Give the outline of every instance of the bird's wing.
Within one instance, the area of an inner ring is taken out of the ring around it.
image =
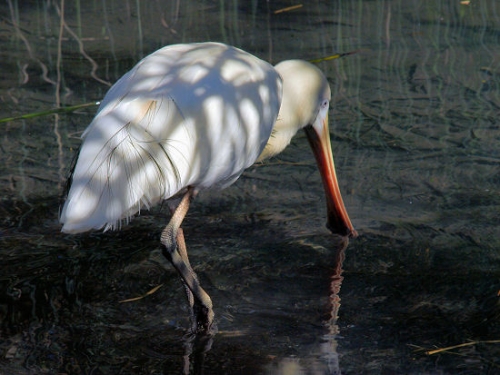
[[[266,143],[278,114],[281,97],[281,79],[270,65],[240,50],[219,43],[168,46],[145,58],[113,86],[104,99],[96,116],[83,135],[84,139],[73,175],[72,185],[62,212],[63,232],[80,232],[95,228],[114,228],[143,208],[149,208],[163,199],[167,199],[188,186],[203,188],[229,185],[256,160]]]

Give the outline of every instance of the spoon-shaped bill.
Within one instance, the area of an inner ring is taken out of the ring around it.
[[[332,233],[350,237],[357,237],[358,235],[351,222],[343,202],[336,175],[330,140],[328,124],[328,114],[320,123],[304,127],[304,129],[316,159],[317,164],[321,175],[326,197],[327,207],[327,227]]]

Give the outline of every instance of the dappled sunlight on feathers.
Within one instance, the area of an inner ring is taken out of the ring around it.
[[[267,142],[279,110],[281,91],[281,80],[271,65],[239,50],[220,44],[212,43],[210,52],[196,44],[170,46],[156,52],[143,60],[112,87],[104,99],[97,115],[83,135],[84,141],[73,176],[72,186],[61,215],[64,232],[80,232],[92,229],[116,229],[123,218],[127,220],[143,208],[147,209],[183,190],[186,186],[197,186],[198,190],[215,186],[221,188],[233,183],[243,171],[253,163]]]

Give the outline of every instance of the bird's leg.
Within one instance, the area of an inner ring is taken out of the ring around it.
[[[191,310],[192,329],[193,333],[200,332],[211,333],[214,317],[211,298],[201,287],[197,276],[190,264],[188,257],[182,228],[180,227],[185,216],[189,208],[190,200],[193,194],[193,189],[189,188],[177,207],[174,212],[170,221],[161,234],[161,241],[164,246],[163,254],[171,263],[180,275],[185,286],[187,295]]]
[[[181,274],[191,314],[191,331],[194,333],[199,331],[199,329],[206,330],[207,327],[202,327],[205,325],[204,321],[208,319],[206,312],[208,311],[212,311],[212,303],[210,298],[206,292],[200,287],[198,278],[191,266],[188,257],[182,228],[178,229],[176,240],[177,242],[177,250],[189,273],[190,277],[192,278],[192,282],[188,283],[182,274]],[[194,283],[197,285],[201,293],[203,298],[201,301],[196,299],[191,288]],[[209,302],[209,309],[203,310],[203,301],[206,300]],[[174,266],[180,273],[179,269],[174,264]]]

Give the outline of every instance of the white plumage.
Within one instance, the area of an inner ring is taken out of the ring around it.
[[[112,229],[120,226],[120,221],[128,218],[144,208],[149,208],[181,191],[188,186],[194,186],[198,189],[227,186],[236,180],[244,170],[254,163],[268,141],[280,107],[282,87],[280,76],[271,65],[239,49],[215,43],[168,46],[159,50],[142,60],[110,89],[101,104],[98,113],[83,135],[83,143],[76,166],[73,172],[71,188],[61,214],[64,232],[76,233],[94,229]]]

